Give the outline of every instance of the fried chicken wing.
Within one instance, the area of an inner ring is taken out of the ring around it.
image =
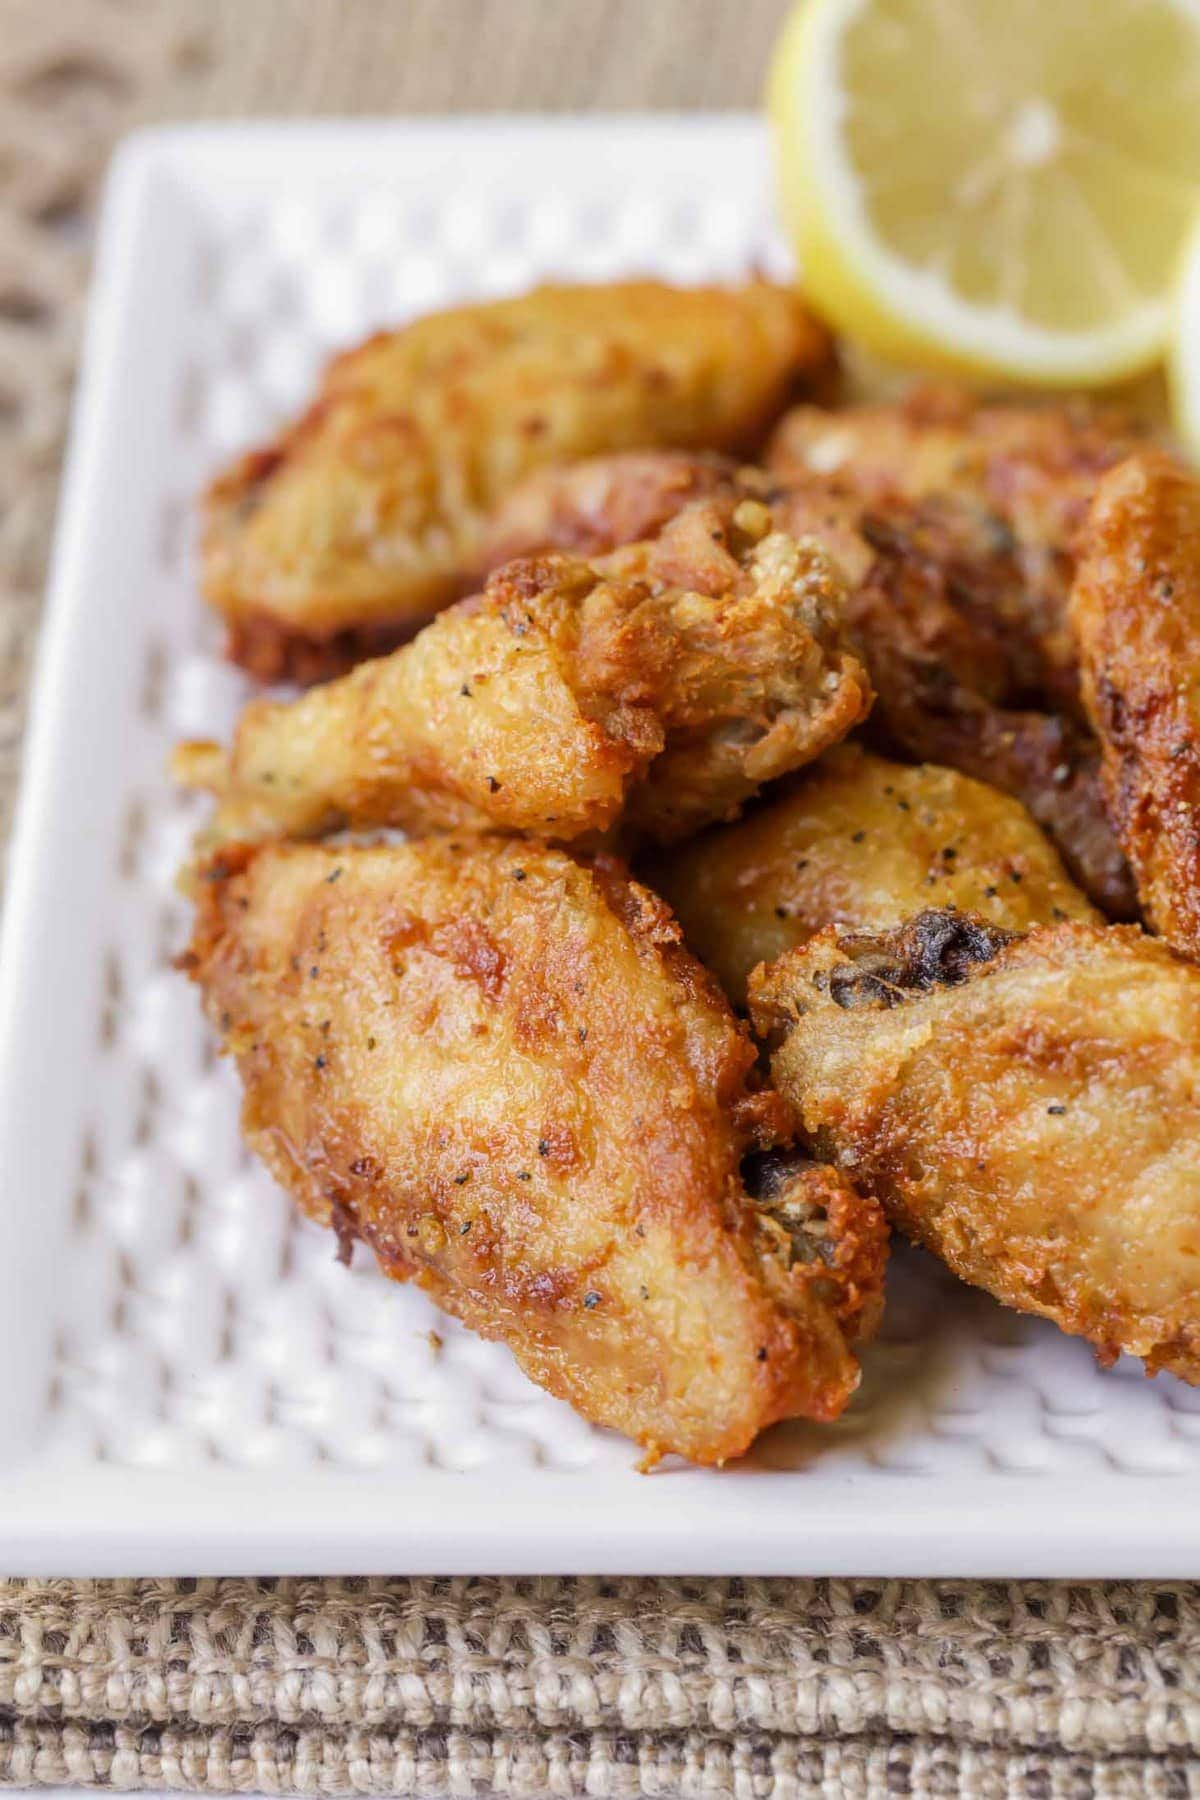
[[[983,402],[965,390],[923,385],[898,404],[857,406],[835,411],[804,404],[787,414],[768,448],[768,467],[785,482],[819,474],[859,494],[866,509],[952,497],[1007,556],[1016,577],[993,589],[1013,644],[1020,646],[1053,704],[1073,708],[1077,703],[1077,656],[1065,614],[1074,564],[1073,545],[1100,475],[1145,439],[1145,430],[1126,412],[1083,402],[1028,405]]]
[[[836,410],[803,404],[792,409],[779,424],[767,450],[768,466],[786,479],[805,472],[839,475],[872,499],[898,495],[912,499],[953,492],[985,500],[1030,542],[1065,545],[1082,522],[1099,475],[1144,440],[1147,428],[1128,411],[1079,398],[1023,405],[1008,401],[989,401],[953,384],[917,383],[899,403],[857,405]]]
[[[828,366],[831,342],[793,290],[756,281],[737,289],[675,288],[652,281],[544,288],[517,298],[445,311],[375,337],[332,361],[313,406],[270,445],[241,457],[214,482],[207,495],[202,551],[204,592],[228,623],[230,654],[258,676],[306,679],[329,675],[408,638],[448,601],[471,589],[490,513],[526,474],[548,464],[608,450],[658,445],[689,449],[735,450],[754,447],[801,383]]]
[[[1101,482],[1091,514],[1072,600],[1072,621],[1079,640],[1085,702],[1102,745],[1105,795],[1118,835],[1134,871],[1142,904],[1152,927],[1185,955],[1200,956],[1200,483],[1162,453],[1142,452],[1118,466]]]
[[[1094,1343],[1105,1360],[1124,1349],[1193,1383],[1200,1382],[1200,972],[1136,929],[1071,923],[1036,927],[1019,938],[957,913],[931,911],[891,933],[842,937],[832,928],[751,979],[751,1003],[757,1026],[774,1043],[773,1079],[798,1110],[814,1149],[880,1200],[895,1225],[942,1257],[959,1276],[1019,1310],[1041,1315]]]
[[[1101,787],[1100,746],[1090,732],[1066,714],[1015,704],[1013,671],[992,648],[989,633],[963,616],[961,573],[952,558],[930,556],[922,542],[893,515],[887,532],[875,535],[876,557],[865,580],[851,590],[847,612],[849,631],[863,653],[877,697],[871,732],[883,748],[956,769],[1015,796],[1055,842],[1073,878],[1105,913],[1118,920],[1138,917],[1138,901],[1128,864],[1108,816]],[[984,564],[975,589],[977,597],[989,578]]]
[[[995,789],[944,767],[898,765],[851,742],[832,750],[777,797],[767,799],[739,823],[714,829],[647,864],[647,878],[675,910],[689,945],[740,1005],[750,972],[832,925],[859,931],[886,931],[927,908],[955,908],[1011,930],[1057,919],[1098,920],[1098,915],[1069,879],[1054,849],[1021,804]]]
[[[882,750],[956,768],[1002,788],[1023,803],[1055,841],[1075,878],[1114,919],[1138,917],[1137,897],[1125,858],[1110,824],[1101,793],[1099,745],[1079,720],[1076,664],[1044,655],[1045,631],[1031,625],[1029,586],[1012,529],[958,491],[911,500],[866,482],[872,502],[839,479],[808,473],[782,483],[752,468],[661,451],[588,460],[534,476],[519,496],[504,542],[530,550],[625,542],[633,522],[653,536],[677,495],[703,486],[726,505],[747,499],[768,504],[775,526],[797,540],[812,537],[836,560],[849,583],[846,617],[879,696],[869,731]],[[691,546],[689,577],[695,583],[701,549]]]
[[[592,867],[533,842],[435,840],[397,846],[266,846],[214,863],[200,889],[198,925],[187,963],[243,1079],[246,1138],[302,1208],[349,1244],[362,1239],[389,1277],[418,1282],[440,1305],[486,1336],[505,1340],[528,1375],[592,1420],[624,1431],[655,1457],[670,1450],[709,1464],[737,1456],[774,1419],[836,1417],[859,1381],[849,1341],[877,1315],[886,1244],[881,1214],[834,1173],[770,1151],[791,1123],[777,1096],[754,1085],[755,1051],[714,984],[684,948],[666,907],[603,858]]]
[[[183,779],[219,794],[213,841],[313,835],[343,826],[525,831],[566,841],[606,830],[621,819],[633,833],[668,840],[735,812],[761,784],[810,760],[860,722],[871,701],[865,672],[840,635],[844,588],[827,558],[774,532],[764,507],[696,502],[650,544],[627,547],[596,566],[562,556],[511,564],[492,578],[484,595],[449,608],[409,645],[288,703],[254,702],[245,710],[228,757],[212,745],[186,746],[176,764]]]

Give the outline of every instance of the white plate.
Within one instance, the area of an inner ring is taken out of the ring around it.
[[[692,280],[778,264],[763,139],[752,121],[623,119],[563,122],[205,128],[152,133],[124,148],[110,188],[39,676],[6,922],[0,1002],[0,1445],[0,1567],[9,1573],[674,1572],[1194,1575],[1200,1572],[1200,1393],[1126,1365],[1102,1375],[1084,1346],[998,1308],[915,1256],[898,1257],[882,1341],[869,1352],[862,1394],[836,1428],[778,1427],[742,1465],[720,1473],[673,1467],[639,1477],[631,1448],[528,1385],[502,1348],[481,1343],[366,1266],[342,1270],[327,1235],[302,1222],[240,1146],[234,1072],[216,1060],[192,990],[169,966],[187,927],[171,878],[198,813],[170,790],[164,760],[179,736],[227,729],[244,691],[196,594],[190,539],[193,495],[207,473],[302,402],[328,351],[389,320],[469,295],[501,293],[545,276],[602,277],[646,269]]]

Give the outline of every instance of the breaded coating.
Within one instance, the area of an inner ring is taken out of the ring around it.
[[[780,422],[768,448],[767,464],[774,473],[788,479],[808,473],[839,476],[870,500],[901,497],[915,500],[948,493],[979,499],[1010,523],[1024,541],[1066,546],[1084,518],[1098,477],[1146,438],[1146,427],[1124,408],[1099,405],[1088,399],[1057,399],[1028,404],[988,400],[953,384],[919,383],[898,403],[858,405],[835,410],[811,405],[798,405]]]
[[[629,546],[597,565],[559,556],[511,564],[493,576],[484,594],[447,610],[410,645],[289,703],[254,702],[245,710],[228,757],[212,745],[184,746],[176,765],[183,780],[213,789],[220,799],[211,841],[313,836],[339,827],[522,831],[568,842],[624,823],[631,833],[669,841],[736,812],[761,784],[810,760],[860,722],[871,703],[868,679],[840,633],[845,590],[829,559],[776,533],[763,506],[698,502],[682,512],[653,544]]]
[[[750,972],[833,925],[861,932],[891,929],[925,908],[956,908],[1013,931],[1061,918],[1098,922],[1098,915],[1069,879],[1056,851],[1023,807],[1004,793],[944,767],[899,765],[852,743],[839,746],[736,824],[716,828],[646,865],[646,877],[675,910],[688,943],[740,1006]]]
[[[776,476],[789,482],[823,475],[857,494],[867,508],[950,497],[976,514],[981,533],[991,532],[998,550],[1006,549],[1017,578],[1002,589],[1009,631],[1037,663],[1045,697],[1058,706],[1076,704],[1076,654],[1066,618],[1075,540],[1100,475],[1145,439],[1145,429],[1126,411],[1082,401],[1021,405],[981,400],[963,388],[919,384],[901,404],[856,406],[837,411],[802,404],[787,415],[770,444],[767,463]]]
[[[1034,709],[1021,702],[1021,685],[1000,636],[971,612],[986,612],[990,576],[985,557],[976,562],[969,580],[965,564],[948,554],[929,554],[920,522],[908,525],[892,512],[887,531],[874,534],[875,559],[866,578],[850,592],[847,614],[851,634],[864,656],[878,700],[870,729],[880,747],[958,770],[1014,795],[1053,839],[1072,877],[1110,918],[1136,919],[1139,908],[1131,873],[1103,802],[1099,744],[1088,729],[1065,713]]]
[[[801,404],[788,413],[777,428],[766,453],[770,468],[788,478],[806,471],[847,476],[860,491],[878,499],[894,494],[916,499],[950,491],[981,498],[1010,520],[1027,541],[1066,543],[1083,519],[1098,476],[1147,437],[1148,426],[1126,407],[1102,404],[1086,396],[1021,403],[988,398],[949,382],[917,382],[899,402],[856,405],[836,410]]]
[[[957,491],[914,500],[879,491],[869,500],[839,480],[809,473],[783,484],[752,468],[651,450],[543,472],[528,483],[505,541],[529,549],[626,541],[633,522],[648,533],[659,532],[674,495],[703,485],[725,505],[747,498],[768,504],[775,526],[799,541],[811,536],[836,560],[848,582],[848,627],[871,674],[878,699],[869,730],[880,749],[954,767],[1013,794],[1054,838],[1074,877],[1112,918],[1139,916],[1133,880],[1102,801],[1099,746],[1081,717],[1075,660],[1045,655],[1046,629],[1010,527]],[[702,545],[691,551],[688,577],[695,583]],[[1066,630],[1064,586],[1057,626]]]
[[[478,563],[481,578],[510,560],[556,550],[590,558],[636,541],[652,538],[692,500],[734,494],[761,498],[739,480],[739,466],[734,460],[712,453],[646,449],[597,456],[536,470],[502,500],[486,526]],[[765,478],[759,478],[758,488],[766,487]]]
[[[591,866],[534,842],[434,840],[395,846],[266,846],[214,862],[200,886],[195,940],[185,960],[243,1080],[246,1139],[309,1216],[334,1228],[345,1252],[360,1238],[392,1278],[416,1281],[443,1307],[485,1336],[504,1340],[528,1375],[594,1421],[626,1432],[654,1458],[670,1450],[707,1464],[740,1455],[764,1427],[783,1417],[836,1418],[859,1382],[850,1343],[877,1315],[887,1240],[881,1214],[832,1171],[761,1156],[791,1130],[788,1109],[755,1082],[756,1052],[661,902],[605,859]]]
[[[876,560],[864,581],[864,609],[877,604],[871,582],[883,589],[883,603],[903,612],[906,631],[917,634],[926,651],[941,658],[956,681],[997,705],[1056,710],[1079,718],[1078,680],[1072,647],[1069,674],[1058,657],[1046,655],[1044,622],[1033,615],[1041,599],[1029,588],[1012,535],[989,514],[955,494],[914,501],[892,500],[864,510],[858,527]],[[1065,585],[1056,598],[1056,630],[1065,631]],[[863,621],[879,629],[883,621],[868,614]]]
[[[1092,1342],[1105,1362],[1126,1350],[1195,1384],[1200,1376],[1200,972],[1136,928],[1066,924],[1038,926],[1019,938],[957,913],[930,911],[891,933],[842,937],[832,928],[751,979],[755,1024],[774,1044],[773,1079],[796,1107],[814,1149],[879,1199],[895,1225],[940,1256],[957,1275],[1019,1310],[1043,1316]]]
[[[1127,459],[1101,482],[1083,540],[1084,549],[1073,594],[1071,617],[1079,642],[1085,703],[1103,748],[1104,787],[1110,814],[1133,869],[1146,919],[1172,946],[1192,957],[1200,956],[1200,482],[1163,454],[1147,451]]]
[[[511,558],[557,550],[592,556],[656,536],[692,500],[702,498],[730,501],[757,500],[769,506],[777,528],[794,537],[814,536],[842,567],[850,582],[862,581],[874,554],[859,529],[864,509],[861,496],[837,484],[810,477],[794,482],[780,482],[759,468],[713,454],[644,450],[594,457],[541,470],[526,479],[498,509],[490,522],[483,555],[484,572]]]
[[[413,635],[445,603],[471,589],[491,512],[528,473],[553,463],[610,450],[651,446],[734,451],[753,448],[803,382],[829,365],[831,342],[794,290],[757,281],[735,289],[681,288],[643,281],[591,286],[541,288],[519,297],[444,311],[375,337],[334,359],[309,410],[272,443],[241,457],[214,482],[207,495],[202,550],[204,592],[229,625],[229,653],[257,676],[306,680],[332,674]]]

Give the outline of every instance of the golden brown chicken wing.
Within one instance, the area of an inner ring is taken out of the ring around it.
[[[1200,972],[1133,927],[1039,926],[1017,938],[958,913],[930,911],[890,934],[851,936],[829,930],[751,979],[751,1006],[758,1027],[774,1043],[773,1079],[796,1107],[814,1148],[881,1201],[894,1223],[942,1257],[959,1276],[1019,1310],[1039,1314],[1092,1341],[1106,1360],[1125,1349],[1192,1382],[1200,1382]]]
[[[1103,800],[1099,744],[1090,732],[1067,715],[1010,704],[1003,662],[990,660],[986,637],[965,626],[959,608],[945,595],[946,567],[908,553],[906,535],[895,531],[880,551],[867,579],[851,592],[847,609],[848,627],[863,656],[878,698],[870,729],[881,747],[958,770],[1013,795],[1052,838],[1073,878],[1108,916],[1117,919],[1135,919],[1140,909],[1130,870]]]
[[[762,1156],[790,1126],[786,1107],[754,1084],[755,1052],[712,981],[685,950],[666,907],[607,861],[587,866],[536,843],[478,839],[375,847],[271,846],[214,863],[201,887],[196,935],[187,962],[244,1081],[247,1140],[307,1213],[334,1228],[344,1247],[361,1238],[390,1277],[416,1280],[438,1303],[486,1336],[505,1340],[529,1376],[594,1420],[628,1433],[654,1457],[671,1450],[710,1464],[741,1454],[762,1428],[781,1417],[835,1418],[859,1381],[848,1340],[877,1313],[886,1233],[875,1203],[860,1201],[836,1173]]]
[[[220,797],[214,839],[311,836],[340,826],[515,830],[568,841],[625,821],[635,834],[670,840],[735,812],[761,784],[810,760],[857,725],[871,701],[865,672],[841,638],[842,583],[815,545],[801,548],[773,530],[764,507],[698,502],[680,514],[654,544],[629,546],[597,566],[559,556],[513,564],[494,575],[484,595],[449,609],[411,644],[291,703],[255,702],[245,710],[228,757],[212,745],[185,747],[177,765],[184,780],[213,788]]]
[[[1057,919],[1098,920],[1098,915],[1069,879],[1053,847],[1018,801],[945,767],[904,766],[871,754],[859,744],[845,744],[826,754],[776,798],[767,798],[737,824],[719,827],[646,864],[646,877],[674,909],[690,945],[738,1005],[744,1000],[748,976],[759,962],[769,963],[830,925],[861,931],[886,931],[926,908],[956,908],[1013,931]]]
[[[949,492],[983,500],[1029,542],[1066,545],[1083,520],[1098,477],[1146,437],[1146,427],[1125,409],[1078,398],[1026,404],[988,400],[953,384],[919,383],[898,403],[862,404],[835,410],[811,405],[798,405],[781,420],[768,449],[768,466],[785,478],[811,473],[840,476],[871,500],[899,496],[915,500]]]
[[[646,446],[732,450],[753,447],[806,377],[828,366],[831,342],[793,290],[758,282],[736,289],[679,289],[651,281],[585,287],[545,287],[517,298],[442,312],[374,338],[333,360],[311,409],[267,447],[242,457],[214,482],[206,501],[202,580],[207,598],[228,621],[230,654],[257,675],[310,680],[409,638],[439,608],[472,585],[490,512],[527,473],[550,463],[608,450]]]
[[[633,521],[651,535],[660,530],[676,496],[703,486],[726,505],[748,498],[768,503],[775,526],[797,540],[811,536],[836,560],[849,583],[846,617],[879,696],[869,732],[883,750],[961,769],[1016,796],[1054,838],[1075,877],[1112,918],[1134,918],[1139,913],[1132,878],[1107,816],[1101,792],[1099,746],[1073,714],[1078,708],[1077,671],[1045,658],[1041,630],[1031,628],[1029,587],[1012,531],[968,497],[951,492],[914,501],[878,493],[872,503],[837,479],[808,474],[783,484],[750,467],[652,450],[543,471],[527,483],[497,545],[537,549],[623,542]],[[690,544],[688,579],[695,584],[702,545]]]
[[[601,455],[536,471],[501,503],[489,523],[481,560],[483,573],[514,557],[561,549],[592,557],[638,541],[652,540],[692,499],[756,500],[770,506],[777,527],[794,537],[815,536],[853,582],[863,579],[874,554],[858,528],[865,507],[859,494],[817,478],[782,483],[761,469],[715,454],[650,449]]]
[[[1085,702],[1103,747],[1104,787],[1112,819],[1134,872],[1148,922],[1176,948],[1193,957],[1200,955],[1200,483],[1162,453],[1142,452],[1115,468],[1101,483],[1083,540],[1083,552],[1072,601],[1072,620],[1079,639]]]
[[[899,404],[857,406],[835,411],[802,405],[785,416],[767,452],[770,469],[787,482],[820,474],[857,493],[867,508],[950,497],[976,516],[979,532],[992,535],[999,553],[1005,551],[1017,577],[993,592],[1012,638],[1036,664],[1043,697],[1069,709],[1077,703],[1076,657],[1066,615],[1073,564],[1073,545],[1100,475],[1145,439],[1145,430],[1127,412],[1082,401],[1023,405],[985,402],[961,388],[921,385]]]
[[[900,495],[915,499],[949,491],[984,499],[1030,542],[1064,545],[1084,518],[1098,476],[1146,438],[1149,427],[1127,408],[1078,397],[1025,403],[987,399],[954,383],[917,382],[898,403],[860,404],[835,411],[801,404],[788,413],[777,428],[767,452],[771,467],[786,477],[807,470],[822,474],[840,473],[871,498]]]

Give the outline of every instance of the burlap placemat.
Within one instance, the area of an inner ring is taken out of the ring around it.
[[[701,1581],[479,1580],[0,1582],[0,1782],[415,1795],[727,1795],[795,1800],[811,1795],[1178,1796],[1200,1792],[1200,1589],[1180,1585]],[[0,836],[9,818],[86,268],[93,200],[112,141],[141,119],[190,115],[752,103],[781,0],[209,0],[0,0]]]
[[[1193,1591],[1157,1586],[803,1581],[486,1580],[35,1583],[0,1594],[0,1779],[248,1790],[441,1794],[822,1796],[963,1794],[981,1796],[1185,1795],[1199,1790],[1200,1698],[1196,1692],[1200,1599]]]

